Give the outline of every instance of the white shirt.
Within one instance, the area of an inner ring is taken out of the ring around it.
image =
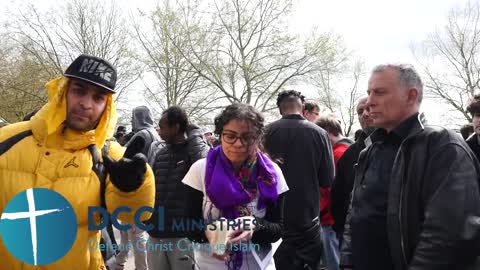
[[[204,195],[203,200],[203,205],[202,209],[203,213],[203,218],[206,220],[216,220],[221,218],[219,209],[215,207],[206,193],[205,183],[206,163],[206,158],[199,160],[193,164],[188,172],[182,181],[185,184],[197,190],[202,191]],[[199,249],[194,251],[195,260],[200,268],[197,267],[198,270],[222,270],[227,269],[225,263],[211,256],[211,254],[205,250]],[[254,258],[251,251],[243,253],[243,261],[241,270],[264,270],[259,267]],[[274,163],[273,163],[277,176],[278,174],[277,185],[277,193],[281,194],[289,190],[281,169]],[[246,205],[252,215],[261,218],[265,217],[266,208],[259,210],[257,209],[258,197],[254,200]],[[273,258],[265,269],[270,270],[275,269]]]

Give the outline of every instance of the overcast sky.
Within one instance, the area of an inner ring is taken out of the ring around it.
[[[300,32],[314,25],[325,31],[333,31],[343,36],[348,47],[352,49],[365,60],[369,70],[378,64],[388,62],[414,62],[409,47],[412,42],[420,42],[425,39],[428,34],[438,28],[442,28],[446,21],[446,16],[451,8],[457,5],[464,5],[467,0],[404,0],[400,1],[378,0],[363,0],[359,1],[351,0],[294,0],[296,5],[296,16],[293,24]]]
[[[294,12],[291,22],[291,31],[306,35],[314,25],[324,31],[332,31],[342,36],[348,47],[354,51],[356,55],[364,59],[369,70],[378,64],[388,62],[404,62],[415,63],[409,47],[412,42],[420,42],[425,39],[428,34],[436,29],[445,26],[447,11],[456,6],[463,6],[468,0],[353,0],[292,0],[294,4]],[[118,0],[121,2],[126,1],[126,5],[133,9],[137,7],[144,9],[153,6],[154,0]]]
[[[343,37],[348,47],[365,60],[368,70],[378,63],[391,62],[414,62],[409,47],[412,42],[421,42],[431,32],[445,24],[447,13],[453,6],[466,4],[467,0],[361,0],[293,0],[294,6],[294,15],[291,22],[291,30],[300,34],[307,34],[313,26],[317,26],[320,30],[335,32]],[[138,8],[145,10],[154,5],[155,0],[117,0],[123,8],[131,10]],[[4,12],[9,9],[14,9],[25,2],[22,0],[0,0],[0,16],[9,16]],[[52,6],[57,0],[35,0],[35,6]]]
[[[446,21],[446,16],[449,10],[457,5],[464,6],[467,0],[370,0],[293,0],[294,6],[294,15],[291,20],[291,31],[301,34],[307,34],[314,25],[323,31],[331,31],[342,36],[348,48],[354,51],[355,55],[362,58],[365,62],[368,72],[377,64],[391,62],[403,62],[415,64],[410,48],[411,43],[418,43],[424,40],[428,34],[444,26]],[[138,8],[146,10],[153,6],[155,0],[116,0],[125,8],[131,10]],[[442,117],[438,106],[432,106],[431,102],[426,100],[423,107],[427,113],[427,117],[437,124]],[[4,12],[19,5],[24,1],[6,0],[0,0],[0,16],[9,16]],[[49,6],[57,2],[52,0],[37,0],[35,5]],[[366,80],[361,87],[366,88]]]

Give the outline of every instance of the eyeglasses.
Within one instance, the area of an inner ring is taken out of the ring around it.
[[[225,142],[229,144],[235,144],[239,138],[243,146],[250,146],[254,144],[256,142],[257,138],[255,135],[251,134],[245,134],[241,136],[236,136],[235,134],[231,133],[222,133],[222,137]]]

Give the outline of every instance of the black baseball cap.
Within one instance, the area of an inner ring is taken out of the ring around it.
[[[68,77],[80,79],[99,86],[115,94],[115,86],[117,78],[117,73],[115,68],[107,61],[101,58],[84,54],[82,54],[75,59],[66,70],[64,75]]]

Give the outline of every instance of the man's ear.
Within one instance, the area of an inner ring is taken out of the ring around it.
[[[408,88],[407,98],[409,103],[417,103],[418,98],[419,94],[419,92],[417,88],[413,87],[409,89]]]

